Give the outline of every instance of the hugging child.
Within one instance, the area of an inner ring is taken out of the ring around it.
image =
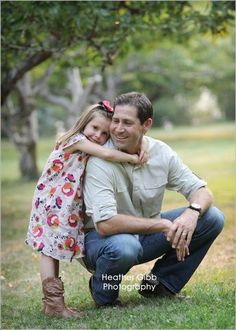
[[[65,306],[64,299],[64,286],[59,274],[59,260],[69,261],[83,257],[84,251],[83,210],[82,188],[85,166],[89,155],[91,155],[115,162],[129,162],[135,164],[142,164],[147,160],[144,146],[138,155],[132,155],[114,149],[110,149],[102,146],[109,137],[109,129],[113,113],[113,110],[108,101],[103,101],[89,107],[80,117],[72,128],[59,138],[52,153],[50,154],[35,190],[32,203],[32,207],[26,241],[33,249],[41,252],[40,261],[40,273],[44,297],[43,300],[43,311],[45,315],[68,317],[79,316],[79,311]]]

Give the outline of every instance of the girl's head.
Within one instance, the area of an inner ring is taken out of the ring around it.
[[[93,142],[101,144],[101,145],[105,143],[109,136],[109,130],[111,121],[113,114],[113,110],[108,101],[103,101],[96,104],[92,105],[83,112],[73,127],[62,136],[59,138],[58,143],[65,143],[74,135],[80,133],[84,133],[87,138]]]

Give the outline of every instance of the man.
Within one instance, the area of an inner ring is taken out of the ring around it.
[[[164,143],[146,136],[148,144],[149,160],[142,166],[114,163],[91,157],[87,164],[84,188],[84,197],[87,218],[85,227],[86,237],[85,245],[86,251],[85,264],[93,273],[89,283],[92,296],[98,306],[104,306],[118,304],[119,286],[124,275],[135,265],[159,258],[150,273],[145,275],[140,286],[139,293],[146,297],[173,297],[183,288],[199,265],[211,245],[223,228],[224,218],[222,212],[212,206],[212,195],[206,187],[206,182],[200,179],[185,166],[174,151]],[[110,129],[112,141],[117,149],[132,154],[138,153],[144,135],[152,125],[152,119],[153,111],[151,102],[144,94],[133,92],[116,97],[114,104],[114,113]],[[186,207],[174,209],[166,212],[160,212],[165,189],[177,191],[186,197]]]

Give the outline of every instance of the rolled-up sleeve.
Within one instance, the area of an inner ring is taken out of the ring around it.
[[[109,175],[109,166],[106,166],[106,161],[93,157],[91,157],[87,163],[85,179],[84,188],[84,201],[86,209],[86,215],[92,218],[95,226],[97,222],[106,220],[112,217],[117,214],[117,205],[114,194],[114,190],[112,180],[112,174]]]
[[[190,200],[191,196],[192,193],[202,187],[206,186],[207,182],[201,179],[188,168],[177,155],[176,153],[172,151],[172,154],[169,160],[169,165],[168,182],[167,189],[177,191],[184,195],[186,199]]]

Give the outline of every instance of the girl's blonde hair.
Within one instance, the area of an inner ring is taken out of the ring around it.
[[[61,136],[57,141],[58,144],[62,144],[67,143],[70,138],[75,135],[84,131],[85,128],[88,123],[95,118],[96,114],[100,114],[107,118],[111,119],[113,114],[112,112],[109,112],[104,109],[100,104],[94,104],[86,109],[81,115],[78,119],[74,126]]]

